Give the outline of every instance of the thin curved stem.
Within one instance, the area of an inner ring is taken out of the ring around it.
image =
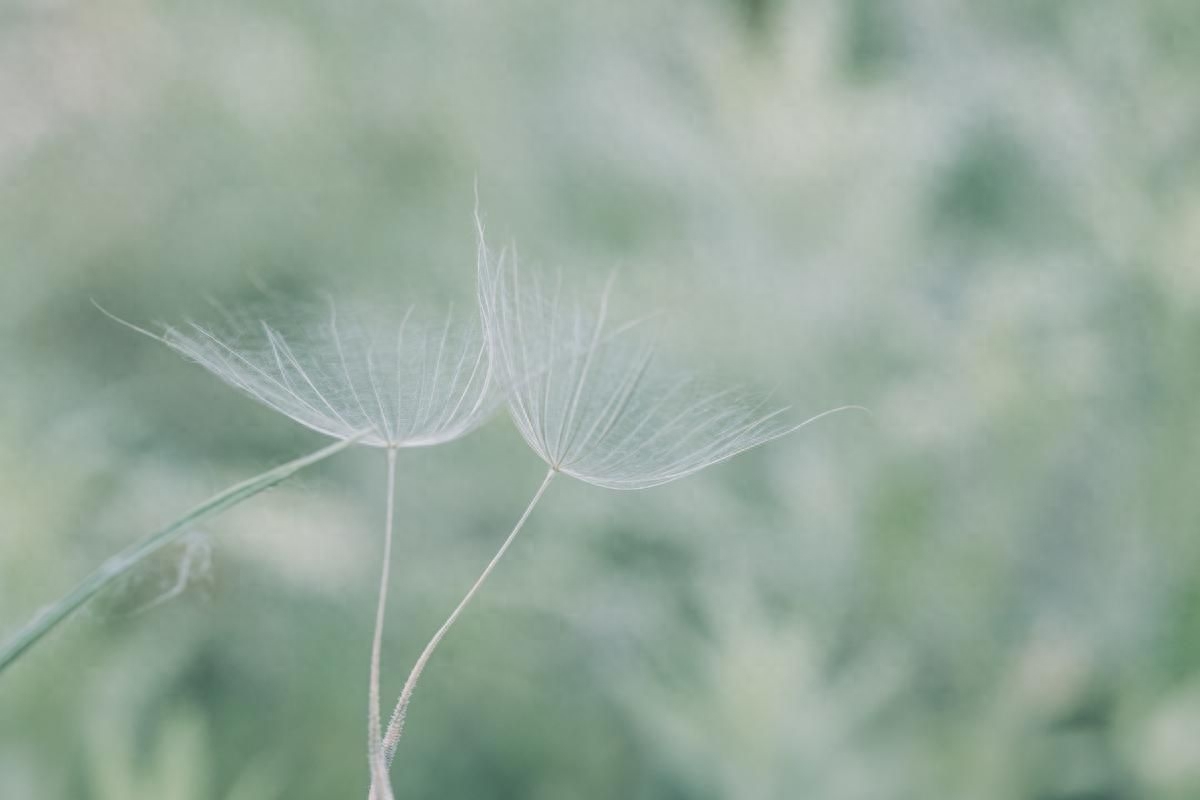
[[[393,800],[393,794],[387,772],[387,765],[381,747],[380,669],[382,638],[386,609],[390,570],[395,498],[395,480],[396,448],[388,448],[387,453],[387,492],[384,549],[370,667],[368,709],[368,755],[373,787],[382,787],[382,800]]]
[[[43,609],[0,647],[0,673],[5,670],[38,641],[103,589],[138,565],[149,556],[175,541],[194,524],[278,484],[302,469],[325,459],[355,443],[370,431],[363,431],[355,435],[243,481],[212,496],[178,519],[108,559],[63,597]]]
[[[513,529],[467,593],[423,650],[405,683],[382,742],[387,765],[392,763],[404,726],[408,706],[418,679],[434,651],[448,631],[480,589],[512,543],[545,492],[557,472],[551,468]]]

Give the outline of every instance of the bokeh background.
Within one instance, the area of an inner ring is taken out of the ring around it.
[[[394,772],[398,797],[546,800],[878,799],[1183,800],[1200,794],[1200,6],[1192,0],[644,0],[640,3],[104,0],[6,0],[0,11],[0,631],[11,631],[111,553],[219,489],[324,442],[96,312],[90,298],[138,321],[203,314],[207,294],[235,300],[260,286],[333,290],[395,301],[472,296],[474,182],[491,232],[518,241],[523,261],[592,274],[620,267],[619,306],[630,315],[667,309],[666,337],[680,360],[726,379],[773,389],[804,413],[856,401],[874,416],[840,416],[673,486],[622,494],[560,481],[425,675]],[[384,456],[356,448],[206,524],[100,599],[0,677],[0,797],[13,800],[309,800],[365,796],[365,682],[382,519]],[[500,417],[469,440],[400,457],[399,520],[384,694],[393,698],[421,646],[485,563],[541,478],[540,464]]]

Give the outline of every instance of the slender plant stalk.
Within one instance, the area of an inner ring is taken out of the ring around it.
[[[520,531],[545,492],[556,473],[555,469],[550,469],[525,510],[511,532],[458,605],[424,648],[405,683],[382,742],[387,766],[391,765],[403,730],[408,706],[418,679],[434,651],[445,635],[486,581]],[[372,788],[371,799],[375,798],[377,793]]]
[[[387,491],[384,547],[377,609],[371,656],[368,707],[368,754],[373,786],[378,787],[383,800],[393,800],[393,794],[381,745],[380,673],[381,647],[388,593],[394,513],[396,448],[388,448],[387,453]]]
[[[0,647],[0,673],[4,670],[49,632],[104,588],[136,566],[149,556],[176,540],[193,525],[278,484],[302,469],[325,459],[354,444],[364,432],[264,472],[217,493],[181,517],[144,539],[108,559],[67,594],[42,610]]]

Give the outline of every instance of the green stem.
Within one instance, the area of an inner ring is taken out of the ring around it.
[[[323,460],[352,445],[367,432],[363,432],[245,480],[211,497],[162,529],[108,559],[67,594],[42,610],[0,647],[0,673],[55,627],[104,588],[139,564],[146,558],[179,538],[188,528],[209,517],[278,484],[302,469]]]

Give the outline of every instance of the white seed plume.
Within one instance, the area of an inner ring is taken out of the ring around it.
[[[734,388],[717,388],[710,382],[661,363],[652,344],[642,340],[641,320],[614,324],[609,313],[610,282],[593,312],[574,295],[565,295],[559,278],[548,288],[536,274],[524,276],[507,252],[493,258],[484,244],[481,229],[478,255],[481,316],[499,377],[506,385],[510,415],[527,443],[553,470],[605,488],[629,490],[648,488],[676,480],[791,432],[832,411],[797,423],[788,419],[789,407],[771,407],[769,398]]]
[[[269,317],[224,313],[221,323],[210,325],[190,321],[180,326],[168,326],[157,339],[258,401],[313,430],[340,439],[356,437],[362,445],[390,448],[429,446],[460,438],[480,425],[499,405],[488,349],[477,322],[468,314],[430,318],[410,309],[386,323],[364,323],[359,315],[341,315],[331,299],[321,309],[299,303]]]

